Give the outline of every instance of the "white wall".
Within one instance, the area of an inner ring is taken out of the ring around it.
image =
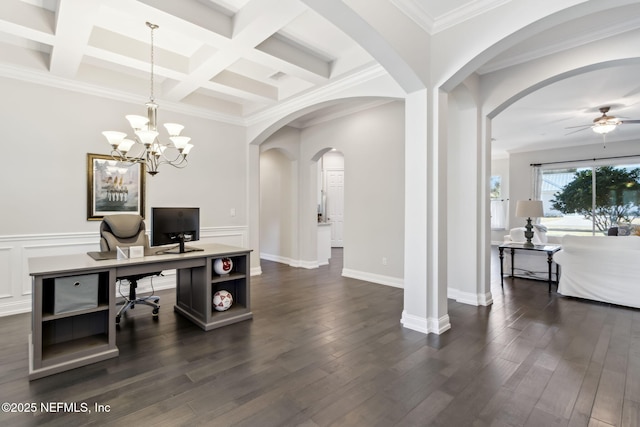
[[[136,105],[65,90],[0,78],[0,115],[3,125],[3,165],[0,169],[2,212],[0,224],[0,315],[29,309],[31,288],[27,264],[28,257],[64,253],[78,253],[97,249],[99,221],[87,221],[87,153],[109,154],[109,146],[100,131],[107,130],[129,131],[124,114],[145,114],[144,102]],[[247,246],[247,149],[243,128],[164,110],[160,99],[159,121],[178,121],[185,125],[184,134],[192,137],[194,146],[187,169],[178,170],[166,165],[156,177],[147,177],[146,189],[147,218],[151,206],[200,206],[202,235],[204,239],[215,239]],[[231,217],[232,207],[237,214]]]
[[[402,286],[404,254],[404,104],[400,102],[391,102],[386,104],[339,119],[307,128],[302,131],[302,143],[301,160],[308,160],[326,148],[335,148],[343,154],[345,173],[344,267],[343,274],[376,282]],[[387,264],[383,265],[382,258],[387,259]]]
[[[260,154],[260,249],[262,258],[288,263],[297,257],[296,247],[294,243],[295,231],[292,226],[295,222],[297,208],[294,204],[296,188],[294,184],[294,163],[278,149],[270,149]]]
[[[306,128],[301,131],[284,127],[261,145],[261,183],[261,224],[267,223],[273,226],[270,233],[279,237],[289,234],[280,228],[286,226],[287,222],[270,216],[288,209],[289,200],[276,192],[276,188],[299,188],[285,183],[273,184],[274,180],[296,175],[287,171],[284,156],[280,155],[276,162],[269,154],[273,147],[286,154],[293,166],[303,165],[298,169],[300,174],[307,174],[314,182],[310,188],[317,188],[317,164],[311,161],[319,153],[329,148],[335,148],[342,153],[345,172],[345,241],[343,275],[394,286],[403,286],[404,240],[404,104],[400,102],[391,102],[381,106]],[[266,258],[298,266],[311,265],[301,251],[288,253],[280,242],[260,241],[261,253]],[[315,233],[317,217],[316,194],[312,194],[313,210],[308,212],[305,207],[298,205],[299,222],[307,220]],[[308,245],[310,241],[300,234],[300,228],[294,217],[289,226],[297,236],[299,245]],[[271,205],[274,200],[284,204],[278,209]],[[267,238],[267,230],[261,230],[261,238]],[[382,258],[387,258],[387,264],[383,265]],[[283,169],[276,173],[275,168]],[[315,250],[315,239],[312,245]]]
[[[336,169],[344,169],[344,158],[343,154],[338,151],[330,151],[323,156],[323,166],[325,170]]]

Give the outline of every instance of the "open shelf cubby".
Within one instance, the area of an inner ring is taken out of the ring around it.
[[[177,303],[174,308],[205,330],[213,329],[243,320],[253,318],[250,309],[250,297],[249,250],[235,253],[226,253],[208,258],[206,268],[201,272],[190,273],[182,272],[178,273],[177,288]],[[213,296],[219,290],[225,290],[231,293],[233,300],[233,305],[226,311],[217,311],[213,306]],[[232,268],[228,274],[219,274],[215,272],[215,261],[221,258],[230,258],[233,264]],[[206,273],[204,286],[201,282],[201,273]]]

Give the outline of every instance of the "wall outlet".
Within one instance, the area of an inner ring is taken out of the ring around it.
[[[230,211],[230,215],[231,217],[235,217],[236,215],[236,210],[235,208],[231,208]]]
[[[387,265],[387,259],[388,258],[384,257],[382,259],[382,265]]]

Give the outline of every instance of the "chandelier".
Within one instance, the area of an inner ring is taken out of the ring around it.
[[[131,115],[125,116],[133,130],[133,139],[128,139],[126,133],[115,131],[102,131],[112,148],[111,154],[114,160],[131,163],[138,163],[145,164],[146,170],[150,175],[155,176],[158,172],[158,167],[164,163],[179,168],[184,168],[187,164],[187,155],[193,147],[189,142],[191,138],[184,136],[179,136],[185,126],[175,123],[165,123],[164,126],[168,132],[170,143],[163,143],[158,139],[159,133],[157,129],[157,110],[159,105],[155,103],[154,94],[154,32],[159,26],[146,21],[151,33],[150,78],[150,100],[145,104],[147,108],[147,116]]]

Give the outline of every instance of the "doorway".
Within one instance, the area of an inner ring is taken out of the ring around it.
[[[323,211],[326,213],[326,221],[331,225],[331,248],[344,248],[344,187],[345,183],[344,160],[343,154],[337,151],[333,150],[323,155],[321,165],[322,169],[324,193],[325,196],[323,201],[324,205]]]

